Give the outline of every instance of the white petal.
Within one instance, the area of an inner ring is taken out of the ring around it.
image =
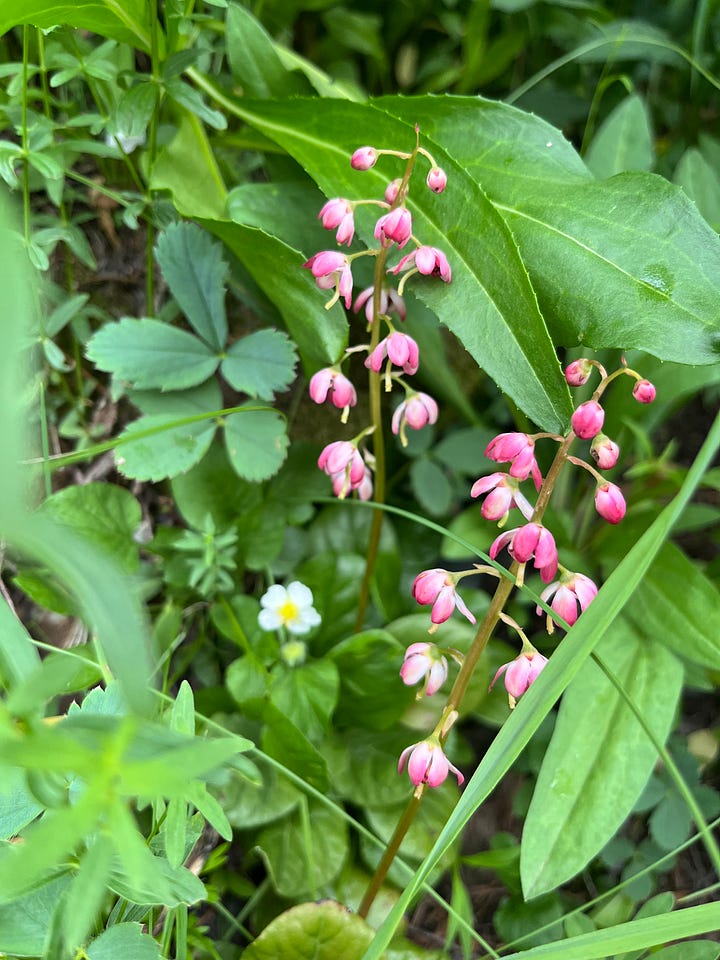
[[[264,609],[260,611],[258,618],[258,623],[263,630],[270,631],[278,629],[283,625],[283,620],[276,610]]]
[[[313,595],[311,590],[305,585],[298,581],[293,581],[287,587],[287,594],[291,601],[301,608],[311,606],[313,602]]]
[[[262,607],[273,608],[282,606],[287,600],[288,593],[282,585],[273,584],[261,598],[260,602]]]

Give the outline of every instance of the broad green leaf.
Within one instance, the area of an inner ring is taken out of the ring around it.
[[[493,922],[500,937],[507,942],[523,937],[526,946],[534,946],[552,941],[557,938],[558,926],[546,931],[535,933],[537,929],[562,918],[563,914],[563,903],[557,893],[552,893],[525,903],[521,896],[513,896],[505,900],[494,913]]]
[[[169,863],[172,868],[177,868],[183,863],[185,855],[186,838],[187,806],[184,800],[178,797],[173,797],[168,801],[163,829],[165,854]]]
[[[305,257],[291,247],[260,229],[230,222],[205,220],[205,226],[218,236],[243,264],[260,288],[277,307],[306,364],[312,369],[338,360],[347,345],[347,320],[343,309],[339,303],[326,312],[312,277],[302,266]]]
[[[193,114],[185,113],[180,122],[178,132],[168,145],[160,151],[156,162],[153,166],[150,187],[156,190],[166,189],[171,191],[176,208],[181,215],[192,217],[223,217],[227,192],[224,183],[201,121]]]
[[[613,110],[596,133],[585,156],[585,161],[592,172],[600,179],[607,178],[619,173],[631,171],[648,171],[652,168],[654,160],[654,145],[649,113],[644,100],[637,94],[631,94]]]
[[[364,950],[372,940],[373,931],[364,920],[339,903],[326,900],[320,903],[306,903],[293,907],[275,918],[243,953],[243,960],[341,960],[362,960]]]
[[[234,81],[241,85],[244,95],[249,97],[266,98],[291,96],[309,92],[308,84],[300,77],[288,71],[283,65],[277,53],[272,39],[255,17],[238,3],[232,3],[228,8],[226,23],[226,40],[228,60]]]
[[[53,916],[61,899],[69,884],[69,878],[64,876],[50,881],[28,895],[11,903],[0,906],[0,951],[15,957],[37,957],[43,954]]]
[[[266,724],[261,741],[263,751],[322,792],[328,792],[328,767],[324,758],[308,738],[303,730],[298,727],[274,704],[266,701],[254,701],[260,704],[259,714]],[[247,702],[244,710],[249,711],[252,702]]]
[[[24,772],[19,768],[10,767],[3,765],[0,769],[0,840],[6,840],[18,833],[44,809],[32,794],[28,791]]]
[[[111,841],[104,833],[98,833],[91,841],[79,861],[77,871],[62,901],[62,917],[63,939],[69,951],[75,950],[84,943],[99,914],[107,894],[106,884],[112,864],[113,850]]]
[[[278,471],[285,458],[288,444],[285,421],[276,411],[248,409],[248,412],[238,412],[230,415],[224,419],[224,428],[226,449],[231,463],[237,474],[247,480],[258,481],[267,479]]]
[[[162,960],[160,952],[160,946],[152,936],[143,933],[141,923],[130,923],[126,922],[115,925],[107,929],[98,937],[91,942],[85,949],[87,960],[129,960],[130,956],[134,960]]]
[[[637,630],[652,643],[662,643],[678,656],[716,671],[720,659],[720,593],[689,558],[672,543],[667,543],[662,548],[636,592],[627,608],[627,613]]]
[[[686,363],[716,363],[720,354],[720,328],[716,306],[720,288],[720,241],[680,190],[654,174],[624,174],[603,182],[593,181],[557,130],[513,108],[474,98],[381,98],[376,105],[419,124],[422,132],[438,143],[479,182],[512,231],[554,340],[567,346],[581,343],[592,348],[640,348],[662,359]]]
[[[436,461],[427,457],[422,457],[413,461],[410,470],[410,479],[413,492],[420,505],[433,517],[443,516],[448,512],[452,504],[453,494],[453,487],[446,473]]]
[[[257,845],[262,854],[276,889],[281,896],[292,898],[316,894],[339,874],[349,851],[349,842],[347,825],[341,817],[325,807],[308,803],[308,822],[303,824],[302,804],[294,809],[288,817],[263,829],[257,840]]]
[[[2,602],[0,606],[0,678],[5,686],[10,688],[23,681],[36,670],[40,663],[40,657],[29,635],[18,618],[6,603]]]
[[[340,682],[338,668],[332,660],[325,659],[314,661],[292,668],[281,665],[273,672],[269,692],[270,701],[312,741],[318,742],[328,730],[330,719],[337,702]]]
[[[309,253],[321,248],[334,235],[323,228],[317,216],[326,199],[311,181],[304,179],[299,182],[262,183],[252,182],[240,184],[229,192],[227,200],[227,214],[232,221],[245,226],[258,228],[275,237],[294,249]]]
[[[150,26],[147,5],[141,0],[124,0],[120,3],[113,0],[76,0],[72,3],[61,0],[4,0],[0,17],[0,35],[4,34],[14,26],[27,23],[46,29],[61,24],[66,24],[126,43],[150,51]]]
[[[210,107],[205,101],[197,89],[184,82],[178,76],[165,80],[164,87],[168,97],[197,117],[209,126],[217,130],[225,130],[227,126],[227,120],[223,113]]]
[[[250,829],[263,825],[287,814],[300,800],[302,796],[298,789],[294,786],[259,754],[255,754],[255,759],[262,778],[261,784],[253,784],[237,775],[233,775],[229,783],[214,791],[218,797],[231,825],[243,830]]]
[[[622,697],[596,663],[588,659],[565,693],[551,742],[542,764],[524,828],[521,849],[521,875],[525,897],[529,899],[553,890],[580,871],[609,841],[634,807],[658,759],[656,749]],[[649,644],[619,619],[597,647],[598,656],[613,670],[659,740],[664,743],[670,729],[682,687],[683,672],[675,656],[658,644]]]
[[[175,476],[188,470],[201,460],[211,444],[217,425],[216,418],[194,419],[203,414],[221,410],[222,401],[219,388],[215,381],[211,381],[198,388],[177,395],[133,394],[132,399],[146,415],[128,426],[121,436],[122,443],[117,446],[116,463],[123,474],[134,479],[157,480]]]
[[[159,91],[157,84],[150,82],[140,82],[122,94],[109,125],[110,132],[129,138],[143,139],[145,135],[147,127],[158,103]]]
[[[444,249],[455,271],[450,289],[436,278],[412,279],[412,292],[438,315],[491,377],[536,421],[548,429],[558,429],[568,421],[570,404],[566,385],[516,245],[507,226],[482,189],[445,150],[442,141],[431,140],[425,134],[423,141],[449,176],[449,187],[441,198],[424,189],[410,195],[410,206],[414,219],[413,233],[423,242]],[[238,115],[279,143],[303,166],[328,196],[383,195],[387,180],[403,172],[397,161],[381,162],[361,179],[349,164],[349,157],[360,141],[401,149],[403,144],[412,149],[415,119],[399,120],[373,106],[332,100],[310,101],[295,100],[291,103],[239,103]],[[373,223],[358,216],[358,233],[370,241]]]
[[[292,382],[294,376],[296,357],[293,345],[286,335],[277,330],[265,329],[248,335],[234,342],[228,349],[221,366],[222,374],[235,390],[270,401],[275,393],[286,390]]]
[[[717,942],[706,940],[695,940],[676,944],[666,947],[652,954],[653,960],[717,960],[720,955],[720,947]]]
[[[215,351],[223,350],[227,337],[227,325],[224,301],[228,267],[222,256],[222,246],[213,241],[208,233],[191,223],[180,222],[167,227],[158,239],[155,254],[164,276],[176,301],[195,330]]]
[[[692,146],[686,150],[675,169],[674,180],[697,205],[698,209],[708,223],[716,230],[720,229],[720,180],[716,170],[701,152]]]
[[[207,344],[188,332],[159,321],[146,318],[137,320],[126,317],[114,324],[107,324],[99,329],[87,346],[87,355],[100,369],[111,372],[117,379],[128,382],[135,389],[179,390],[195,386],[207,380],[217,368],[219,358]]]
[[[209,514],[219,529],[228,528],[262,503],[262,489],[256,484],[241,480],[231,467],[223,444],[216,440],[201,461],[190,470],[173,478],[171,485],[174,501],[187,524],[200,530]]]
[[[62,525],[67,526],[114,557],[125,572],[133,572],[139,566],[138,543],[133,539],[142,519],[141,508],[134,496],[125,488],[109,483],[92,483],[66,487],[53,494],[42,504],[41,513],[46,514]]]
[[[720,447],[720,417],[718,415],[678,494],[637,541],[611,574],[594,601],[554,652],[538,680],[530,688],[504,725],[481,761],[429,855],[408,883],[378,932],[363,960],[380,960],[409,904],[440,858],[460,834],[464,826],[510,768],[601,638],[613,623],[645,573],[695,490]],[[714,907],[710,917],[703,907],[682,911],[689,922],[685,925],[676,917],[673,929],[673,937],[692,936],[706,932],[719,924],[720,907]],[[631,950],[634,945],[621,943],[618,947],[585,954],[570,950],[558,956],[568,959],[580,955],[586,960],[605,957],[622,949]],[[653,918],[652,923],[661,924],[665,918]],[[523,956],[525,960],[535,951],[527,951]],[[649,943],[663,943],[662,937]],[[638,926],[650,921],[637,921]],[[653,937],[646,927],[645,934]]]
[[[402,750],[416,739],[412,731],[398,725],[398,727],[376,732],[357,727],[344,730],[341,736],[323,747],[323,753],[327,757],[332,786],[335,792],[350,802],[366,807],[376,807],[383,809],[393,805],[399,806],[408,800],[409,779],[398,774],[398,759]]]

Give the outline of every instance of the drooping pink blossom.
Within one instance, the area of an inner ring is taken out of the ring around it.
[[[391,205],[395,202],[398,196],[401,184],[402,184],[402,178],[396,178],[389,183],[384,192],[384,198],[387,203]]]
[[[356,391],[351,381],[335,368],[323,368],[312,376],[309,386],[309,393],[312,400],[319,405],[329,399],[336,408],[346,411],[357,403],[357,396]]]
[[[488,493],[481,507],[481,512],[484,518],[491,521],[505,521],[511,508],[518,506],[526,520],[530,520],[534,509],[519,489],[519,482],[507,473],[497,472],[478,479],[471,488],[471,496],[474,498]]]
[[[638,402],[646,404],[652,403],[655,399],[656,395],[656,387],[650,382],[644,379],[636,381],[636,382],[633,388],[633,396]]]
[[[547,658],[535,650],[523,652],[514,660],[502,665],[497,672],[490,686],[491,690],[501,674],[505,673],[504,680],[505,686],[508,693],[511,708],[515,707],[515,702],[527,691],[548,662]]]
[[[402,773],[407,760],[408,774],[412,783],[416,786],[426,782],[430,787],[440,786],[445,780],[451,770],[457,778],[458,785],[462,785],[464,778],[462,774],[447,758],[438,740],[434,738],[430,738],[407,747],[401,754],[398,764],[398,772]]]
[[[354,489],[360,486],[365,478],[365,463],[356,445],[349,441],[336,441],[327,445],[322,451],[318,460],[318,467],[332,478],[334,491],[338,497],[342,499],[350,489]]]
[[[601,431],[604,421],[605,414],[603,409],[597,401],[590,400],[580,404],[574,412],[571,419],[571,425],[573,430],[578,437],[582,439],[592,439]]]
[[[336,293],[327,306],[332,305],[338,298],[343,297],[346,308],[351,306],[353,281],[351,268],[347,256],[337,251],[323,251],[316,254],[303,264],[303,267],[311,270],[319,289],[327,290],[335,287]]]
[[[425,680],[424,694],[428,696],[432,695],[440,688],[447,678],[448,674],[448,668],[447,659],[440,652],[436,644],[427,642],[419,642],[410,645],[406,651],[404,661],[400,669],[400,676],[404,684],[411,686],[417,683],[421,680]]]
[[[444,253],[435,247],[427,246],[420,246],[414,251],[404,256],[392,270],[395,275],[404,270],[408,270],[414,267],[419,273],[429,276],[438,276],[445,282],[450,282],[452,277],[451,267]]]
[[[437,421],[438,413],[438,406],[433,398],[422,392],[411,395],[397,407],[393,414],[391,426],[393,434],[403,436],[403,428],[405,424],[415,430],[421,429],[429,423],[433,424]]]
[[[626,511],[626,503],[620,488],[614,484],[607,482],[597,486],[595,494],[595,504],[598,514],[610,523],[615,524],[619,523],[625,515]]]
[[[542,477],[534,453],[534,442],[527,434],[516,432],[499,434],[491,440],[485,450],[485,456],[496,462],[511,462],[510,476],[523,480],[532,475],[535,486],[539,490],[542,483]]]
[[[383,288],[381,291],[378,315],[388,315],[394,311],[403,322],[406,317],[406,308],[405,301],[394,288]],[[371,324],[373,320],[374,288],[371,286],[364,289],[357,297],[353,306],[353,311],[357,314],[364,305],[367,322]]]
[[[412,595],[420,605],[432,605],[431,620],[432,624],[439,624],[447,621],[456,607],[473,625],[477,621],[456,591],[456,585],[454,577],[443,569],[436,568],[421,572],[415,579],[412,589]]]
[[[350,245],[354,236],[354,215],[352,206],[345,198],[334,198],[329,200],[321,209],[318,216],[322,221],[324,229],[337,229],[336,237],[337,243]]]
[[[401,367],[407,375],[412,375],[417,372],[419,365],[419,351],[416,341],[408,335],[398,331],[393,331],[389,336],[380,341],[365,361],[365,366],[376,372],[380,371],[386,356],[394,366]]]
[[[590,450],[592,456],[600,469],[610,469],[615,466],[619,457],[620,450],[618,445],[603,433],[601,432],[593,439]]]
[[[571,386],[583,386],[588,380],[592,370],[592,363],[587,359],[582,358],[572,362],[565,369],[565,374],[566,382]]]
[[[376,149],[370,146],[364,146],[355,150],[351,157],[350,163],[353,168],[360,171],[365,171],[373,167],[377,161],[378,157],[378,153]]]
[[[400,206],[379,218],[375,226],[374,235],[385,246],[392,242],[396,243],[399,248],[403,248],[412,235],[412,216],[407,208]]]
[[[499,536],[490,547],[489,556],[494,560],[502,549],[506,546],[513,559],[520,563],[525,563],[534,558],[534,567],[539,570],[544,582],[549,583],[554,576],[558,566],[558,559],[557,550],[554,539],[549,530],[538,523],[529,523],[521,527],[507,531]]]
[[[442,193],[445,189],[447,184],[447,176],[441,168],[437,167],[432,167],[427,176],[426,182],[429,189],[438,194]]]
[[[581,612],[585,610],[596,596],[598,591],[596,584],[588,577],[578,573],[566,572],[562,577],[545,588],[540,595],[544,602],[549,603],[552,597],[551,609],[570,626],[576,622]],[[541,616],[546,613],[538,604],[535,611]]]

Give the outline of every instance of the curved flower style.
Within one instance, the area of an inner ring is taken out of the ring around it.
[[[619,523],[625,515],[626,511],[626,503],[622,493],[619,488],[614,484],[608,482],[597,486],[595,494],[595,504],[598,514],[610,523],[615,524]]]
[[[322,207],[318,215],[325,229],[337,229],[336,238],[339,245],[345,244],[350,245],[354,236],[354,212],[351,204],[345,198],[332,198]]]
[[[598,591],[596,584],[588,577],[578,573],[573,573],[568,571],[563,574],[560,579],[547,586],[540,595],[541,599],[547,603],[553,598],[550,608],[570,626],[576,622],[581,612],[585,610],[596,596]],[[541,616],[546,613],[538,604],[536,608],[536,613]],[[551,627],[550,618],[548,614],[548,629]]]
[[[514,506],[518,507],[526,520],[530,520],[533,513],[533,507],[519,489],[519,481],[508,474],[497,472],[478,479],[471,488],[471,497],[475,498],[487,493],[488,495],[482,505],[481,512],[484,518],[491,521],[504,522],[508,516],[509,512]]]
[[[313,606],[313,596],[311,590],[299,581],[292,581],[287,587],[277,584],[272,585],[261,598],[260,603],[262,608],[258,616],[258,623],[263,630],[270,631],[285,627],[291,633],[297,635],[306,634],[314,627],[320,624],[321,618]]]
[[[324,290],[335,288],[335,295],[326,305],[326,309],[333,305],[339,298],[343,298],[346,308],[350,308],[352,297],[353,278],[349,261],[347,256],[337,251],[322,251],[313,256],[303,264],[304,268],[310,269],[315,279],[317,287]]]
[[[412,595],[420,605],[432,605],[431,616],[431,622],[435,625],[445,622],[456,607],[473,625],[477,621],[456,591],[456,580],[454,576],[444,569],[436,568],[421,572],[415,579],[412,589]]]
[[[394,311],[403,322],[406,317],[406,310],[405,301],[394,288],[383,288],[381,292],[378,315],[386,315]],[[364,305],[368,324],[373,323],[374,288],[371,286],[364,289],[357,297],[353,306],[353,311],[357,314]]]
[[[419,642],[410,645],[406,651],[404,661],[400,669],[400,675],[404,684],[411,686],[423,679],[425,680],[423,691],[419,695],[423,694],[430,696],[440,688],[447,678],[448,674],[448,666],[446,658],[440,653],[439,649],[435,644],[426,642]]]
[[[542,476],[534,454],[534,442],[527,434],[516,432],[499,434],[491,440],[485,450],[485,455],[488,459],[498,462],[511,462],[511,467],[509,472],[512,477],[522,480],[532,476],[537,490],[539,490],[542,483]]]
[[[506,546],[513,559],[520,563],[525,563],[534,558],[534,567],[539,570],[544,582],[549,583],[555,574],[558,566],[558,556],[554,539],[549,530],[537,523],[529,523],[522,527],[515,528],[500,535],[492,544],[489,553],[491,559],[495,559],[498,553]]]
[[[423,275],[432,276],[438,276],[445,282],[450,283],[452,276],[451,267],[444,253],[435,247],[427,246],[420,246],[414,251],[403,257],[391,272],[395,274],[413,268]]]
[[[493,687],[501,674],[505,673],[504,682],[509,698],[510,708],[513,709],[517,700],[527,691],[547,663],[548,659],[533,648],[528,651],[524,651],[514,660],[502,665],[497,671],[489,689]]]
[[[412,216],[407,208],[400,206],[379,218],[375,226],[374,235],[385,247],[394,241],[400,249],[405,246],[412,234]]]
[[[451,770],[457,778],[458,785],[462,785],[465,776],[448,760],[438,740],[432,737],[407,747],[401,754],[398,764],[398,773],[402,772],[407,761],[409,778],[416,787],[425,782],[432,787],[440,786],[446,779]]]
[[[417,372],[419,365],[419,349],[415,340],[402,332],[394,331],[387,337],[380,341],[365,361],[365,366],[377,373],[381,369],[386,356],[393,365],[401,367],[407,375],[412,375]]]

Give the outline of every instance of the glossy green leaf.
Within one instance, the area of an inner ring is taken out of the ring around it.
[[[190,470],[172,479],[171,486],[175,503],[187,524],[198,529],[202,528],[209,514],[219,529],[224,529],[236,523],[239,517],[244,516],[263,502],[261,488],[256,484],[240,480],[230,464],[223,444],[216,440],[201,461]]]
[[[327,792],[328,786],[328,767],[324,758],[308,738],[303,730],[297,726],[276,706],[271,702],[261,702],[259,713],[266,725],[262,735],[261,742],[263,751],[320,791]],[[245,710],[249,709],[250,703],[245,703]]]
[[[224,347],[227,336],[227,324],[224,302],[228,268],[223,258],[221,245],[213,241],[208,233],[191,223],[181,222],[167,227],[158,240],[155,253],[159,265],[175,299],[196,332],[217,352]]]
[[[150,49],[149,16],[146,4],[141,0],[125,0],[121,3],[116,3],[111,0],[79,0],[71,3],[60,0],[5,0],[0,15],[0,36],[18,24],[28,23],[45,29],[60,24],[65,24],[91,31],[146,50]]]
[[[292,668],[281,665],[273,672],[269,693],[270,701],[312,741],[318,741],[328,729],[331,716],[337,702],[340,682],[338,668],[332,661],[325,659],[311,662]]]
[[[150,187],[155,190],[165,189],[171,191],[176,208],[181,215],[192,217],[222,217],[225,211],[226,191],[224,182],[201,121],[193,114],[185,113],[181,118],[176,135],[159,153],[156,162],[153,166]]]
[[[115,484],[103,483],[91,483],[66,487],[56,492],[43,503],[41,511],[103,549],[114,558],[125,571],[131,572],[137,569],[139,564],[138,545],[134,538],[142,518],[140,505],[128,490]]]
[[[684,152],[675,170],[674,180],[697,205],[699,211],[710,225],[716,230],[720,229],[720,178],[715,168],[708,160],[705,155],[692,146]]]
[[[302,795],[295,787],[259,754],[254,754],[262,779],[259,784],[254,784],[236,775],[223,787],[215,790],[231,825],[240,829],[251,829],[268,823],[286,814],[299,802]]]
[[[20,768],[8,767],[3,764],[0,775],[0,839],[6,840],[18,833],[44,809],[37,800],[28,790],[24,773]]]
[[[666,543],[658,554],[627,608],[627,613],[635,626],[652,644],[661,643],[678,656],[713,670],[717,669],[720,658],[720,594],[713,584],[687,556],[672,543]]]
[[[309,830],[303,825],[301,807],[296,807],[288,817],[263,829],[257,840],[257,845],[262,854],[276,889],[281,896],[294,898],[316,893],[339,874],[349,850],[348,826],[342,818],[325,807],[308,803]]]
[[[720,955],[720,947],[717,942],[706,940],[695,940],[676,944],[666,947],[652,954],[653,960],[717,960]]]
[[[28,895],[7,904],[0,905],[0,950],[14,957],[36,957],[41,955],[44,950],[52,919],[58,904],[69,884],[69,878],[64,876],[50,881]]]
[[[215,220],[204,222],[239,259],[265,294],[277,307],[304,360],[312,369],[338,361],[347,343],[347,320],[343,309],[338,303],[326,312],[312,277],[302,266],[305,257],[291,247],[260,229],[239,224]],[[282,276],[282,284],[277,283]]]
[[[445,150],[442,141],[431,140],[426,135],[423,141],[449,176],[449,187],[440,198],[423,189],[411,194],[410,206],[414,219],[413,232],[425,243],[444,249],[455,269],[450,289],[436,278],[424,278],[412,284],[413,293],[430,307],[457,336],[474,358],[533,419],[548,429],[558,429],[567,422],[570,412],[569,393],[512,234],[481,188]],[[383,193],[388,179],[403,172],[397,161],[381,162],[360,180],[347,161],[359,142],[413,148],[415,119],[402,121],[372,106],[332,100],[310,101],[294,100],[292,104],[243,102],[238,111],[246,121],[282,145],[312,176],[326,195],[364,196]],[[372,223],[358,217],[358,234],[370,240]]]
[[[285,421],[278,413],[268,410],[249,410],[245,412],[237,412],[224,419],[224,429],[226,449],[231,463],[237,474],[247,480],[256,481],[267,479],[278,471],[285,458],[288,444]]]
[[[341,960],[362,960],[364,950],[372,939],[373,931],[364,920],[340,904],[327,900],[320,903],[306,903],[293,907],[274,919],[243,953],[243,960]]]
[[[89,944],[85,949],[87,960],[129,960],[130,956],[134,960],[161,960],[160,946],[153,937],[142,932],[141,923],[126,923],[115,924],[106,930]]]
[[[607,178],[619,173],[631,171],[650,171],[654,162],[654,145],[649,113],[644,100],[637,94],[631,94],[619,104],[609,115],[596,133],[585,156],[585,161],[592,172],[600,179]]]
[[[385,97],[376,105],[419,124],[423,133],[438,143],[482,185],[489,198],[510,226],[554,340],[564,345],[584,344],[594,348],[614,347],[642,349],[660,358],[685,363],[716,363],[720,353],[720,325],[716,308],[720,287],[720,239],[705,223],[683,193],[663,179],[649,174],[623,174],[603,183],[594,180],[559,132],[549,125],[514,108],[476,98],[430,97],[407,99]]]
[[[242,225],[261,229],[294,249],[308,253],[321,248],[333,234],[326,231],[318,218],[318,213],[326,200],[312,181],[304,180],[297,182],[266,183],[251,182],[240,184],[229,192],[227,200],[227,213],[231,220]]]
[[[226,39],[228,60],[234,81],[241,85],[245,96],[263,98],[291,96],[308,92],[308,86],[301,78],[287,70],[283,65],[276,51],[274,42],[256,18],[246,9],[237,3],[232,3],[228,9],[226,21]]]
[[[265,329],[248,335],[236,341],[228,348],[226,356],[221,365],[222,374],[235,390],[270,401],[275,393],[286,390],[292,382],[294,376],[296,357],[293,345],[286,335],[277,330]]]
[[[40,657],[29,635],[18,618],[4,600],[0,605],[0,678],[5,686],[11,687],[23,681],[36,670],[40,663]]]
[[[110,371],[117,379],[127,382],[136,389],[180,390],[195,386],[207,380],[216,369],[219,361],[218,357],[208,345],[188,332],[156,320],[124,318],[115,324],[107,324],[99,329],[87,346],[87,356],[102,370]]]
[[[632,810],[657,761],[657,751],[624,699],[595,663],[589,659],[565,692],[550,746],[543,761],[523,830],[521,853],[521,875],[525,897],[529,899],[551,891],[579,872],[609,841]],[[680,664],[670,652],[657,644],[650,644],[618,620],[597,647],[598,654],[614,672],[656,736],[663,743],[671,727],[684,676]]]

